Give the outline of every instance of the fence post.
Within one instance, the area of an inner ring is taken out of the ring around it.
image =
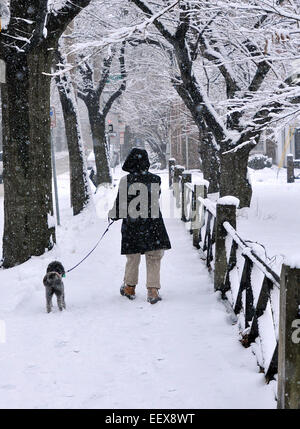
[[[300,409],[300,310],[300,269],[291,267],[287,265],[283,264],[281,272],[280,297],[279,341],[278,358],[278,398],[277,409]]]
[[[168,162],[169,179],[169,188],[171,188],[172,187],[174,171],[175,164],[176,162],[174,158],[170,158]]]
[[[200,203],[197,197],[202,196],[200,197],[204,198],[204,186],[202,185],[194,185],[194,190],[192,196],[192,210],[193,216],[191,224],[191,226],[193,237],[193,246],[197,248],[198,249],[200,248],[199,241],[199,234],[201,226],[200,223],[200,213],[199,215]]]
[[[173,195],[175,196],[176,202],[176,207],[179,208],[180,206],[180,194],[179,183],[179,179],[182,174],[185,168],[178,165],[175,165],[174,169],[173,184]]]
[[[294,183],[294,158],[292,154],[288,154],[290,155],[287,155],[287,183]]]
[[[198,197],[207,198],[207,188],[205,184],[201,185],[194,184],[194,190],[192,196],[192,219],[191,226],[193,237],[193,246],[199,249],[200,247],[199,242],[199,238],[200,230],[204,223],[204,218],[203,220],[204,212],[204,208],[199,201]],[[199,212],[201,206],[201,213]]]
[[[224,221],[228,221],[235,230],[236,228],[236,207],[238,204],[238,199],[233,197],[224,197],[219,199],[216,208],[216,230],[215,253],[214,287],[215,291],[219,290],[224,293],[225,289],[225,283],[227,268],[227,260],[225,240],[226,240],[227,233],[223,226]],[[230,202],[229,198],[232,200]]]
[[[193,245],[198,249],[200,249],[199,239],[200,231],[204,223],[204,218],[205,214],[204,207],[198,199],[198,197],[207,198],[207,184],[201,185],[194,185],[194,189],[192,203],[192,209],[193,217],[192,221],[193,241]],[[201,208],[201,214],[200,211],[200,206]]]
[[[182,182],[181,180],[182,185],[181,194],[182,192],[182,196],[181,203],[182,201],[181,208],[181,219],[183,222],[187,222],[186,211],[187,213],[187,201],[186,197],[187,193],[185,187],[185,183],[191,183],[192,181],[192,177],[191,173],[185,172],[183,172],[182,175]]]

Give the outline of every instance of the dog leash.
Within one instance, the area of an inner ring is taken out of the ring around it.
[[[110,227],[114,222],[114,220],[112,220],[109,224],[96,244],[88,254],[79,262],[74,266],[65,272],[67,273],[71,272],[73,270],[77,267],[85,260],[86,260],[97,247],[105,235],[108,231]]]

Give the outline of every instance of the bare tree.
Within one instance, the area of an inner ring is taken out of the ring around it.
[[[91,129],[95,156],[96,170],[97,170],[96,181],[97,185],[104,183],[111,183],[112,181],[109,165],[108,149],[106,140],[105,123],[106,118],[115,101],[122,95],[126,88],[125,48],[126,42],[122,42],[118,58],[120,71],[119,77],[121,81],[120,85],[114,90],[106,100],[102,96],[103,106],[100,105],[100,99],[103,94],[108,82],[114,57],[117,51],[113,49],[111,54],[103,60],[102,71],[99,81],[95,83],[95,74],[93,68],[87,61],[79,67],[82,78],[81,84],[78,89],[78,97],[82,99],[87,107]]]
[[[276,25],[275,8],[259,7],[258,2],[241,1],[238,8],[232,10],[232,2],[180,1],[176,9],[157,18],[158,10],[164,7],[164,2],[145,2],[141,0],[131,0],[145,14],[147,19],[153,18],[153,24],[156,30],[151,36],[158,39],[162,37],[166,40],[174,68],[172,83],[190,111],[201,135],[201,155],[203,162],[205,177],[217,186],[218,177],[212,174],[220,163],[220,195],[230,194],[239,197],[242,207],[250,204],[252,190],[247,175],[247,164],[249,153],[259,140],[262,130],[276,118],[280,119],[289,106],[296,103],[297,99],[293,93],[296,83],[284,77],[283,59],[290,57],[290,48],[276,42]],[[219,86],[223,88],[223,95],[215,99],[210,96],[205,76],[208,71],[210,75],[217,70]],[[266,40],[266,35],[273,32],[275,41]],[[290,16],[290,27],[297,31]],[[274,90],[269,92],[271,82]],[[256,5],[254,13],[252,8],[252,4]],[[281,16],[287,16],[283,13],[281,7]],[[291,89],[287,94],[287,86]],[[273,78],[269,81],[271,73]],[[277,3],[283,5],[283,1]]]
[[[0,34],[0,56],[6,63],[6,84],[2,84],[3,140],[4,179],[4,207],[3,266],[7,268],[24,262],[33,255],[42,255],[46,249],[51,249],[55,240],[55,229],[53,219],[51,175],[50,111],[50,77],[54,54],[60,37],[68,25],[82,9],[89,4],[91,0],[81,0],[67,1],[57,10],[48,10],[48,0],[10,0],[10,20],[8,26]]]
[[[90,199],[90,190],[88,181],[87,168],[85,161],[83,147],[82,137],[75,93],[70,74],[71,73],[67,72],[62,75],[58,73],[55,77],[60,99],[63,113],[70,164],[70,179],[71,205],[73,209],[73,214],[76,215],[80,213],[86,206]],[[59,70],[64,66],[65,62],[61,53],[57,49],[55,57],[55,61]]]

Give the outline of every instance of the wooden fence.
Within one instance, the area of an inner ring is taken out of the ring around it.
[[[236,211],[239,201],[231,196],[219,198],[216,202],[207,197],[208,182],[201,180],[194,181],[191,173],[185,170],[183,166],[178,166],[173,158],[169,162],[169,183],[175,197],[177,208],[181,210],[181,220],[186,223],[193,237],[193,244],[201,253],[207,267],[214,274],[214,288],[230,306],[235,315],[240,330],[241,342],[245,347],[251,347],[256,356],[260,370],[265,373],[266,382],[278,378],[278,408],[300,408],[300,270],[283,265],[280,278],[266,262],[259,246],[241,238],[236,229]]]

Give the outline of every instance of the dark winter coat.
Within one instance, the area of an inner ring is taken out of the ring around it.
[[[171,247],[169,239],[159,207],[159,200],[161,180],[159,176],[153,174],[148,171],[150,165],[146,150],[133,148],[121,169],[130,173],[121,179],[117,196],[114,207],[109,213],[109,217],[114,220],[123,219],[121,231],[122,235],[121,254],[125,254],[144,253],[150,251],[162,249],[170,249]]]

